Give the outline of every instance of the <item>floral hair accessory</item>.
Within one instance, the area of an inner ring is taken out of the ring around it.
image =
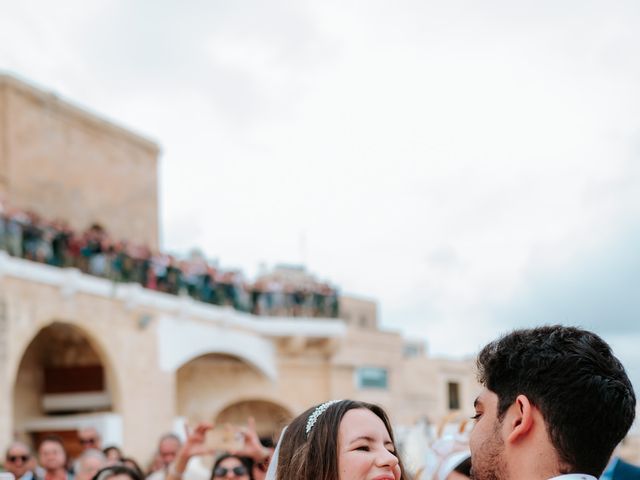
[[[334,404],[343,401],[341,400],[331,400],[320,405],[311,413],[307,421],[305,432],[307,436],[308,435],[317,421],[317,420],[330,406]]]

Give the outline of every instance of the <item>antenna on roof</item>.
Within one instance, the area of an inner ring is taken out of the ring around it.
[[[306,233],[306,229],[303,228],[300,232],[299,242],[300,256],[300,264],[305,267],[307,266],[307,248]]]

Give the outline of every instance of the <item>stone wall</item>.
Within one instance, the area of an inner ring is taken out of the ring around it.
[[[8,347],[7,361],[1,365],[3,383],[0,387],[2,397],[0,403],[9,407],[0,411],[0,445],[6,445],[14,432],[21,433],[22,423],[42,411],[37,396],[41,382],[35,349],[25,359],[27,348],[42,329],[55,323],[74,326],[81,330],[98,354],[104,368],[113,404],[113,411],[121,415],[124,427],[122,440],[128,451],[138,458],[146,458],[150,453],[149,438],[155,438],[172,427],[175,416],[175,379],[173,373],[159,370],[155,337],[152,332],[139,329],[134,311],[128,311],[120,302],[81,293],[66,295],[58,288],[6,277],[0,280],[0,291],[8,306],[9,330],[12,341]],[[19,374],[21,382],[13,395]],[[18,368],[24,359],[23,368]]]
[[[158,248],[158,208],[157,159],[159,150],[156,144],[74,106],[52,94],[37,90],[11,77],[0,75],[0,191],[15,206],[33,211],[49,219],[63,219],[79,230],[83,230],[95,222],[100,223],[116,238],[143,242],[154,248]]]
[[[361,328],[374,329],[378,328],[377,307],[377,303],[372,300],[346,295],[341,295],[339,301],[339,318],[343,319],[350,325]]]

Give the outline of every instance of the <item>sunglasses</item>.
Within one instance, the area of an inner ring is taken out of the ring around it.
[[[7,460],[13,463],[14,463],[18,460],[21,460],[23,463],[28,461],[30,458],[30,456],[28,455],[9,455],[7,458]]]
[[[232,471],[235,476],[242,476],[247,474],[247,469],[243,466],[238,466],[231,469],[223,467],[219,467],[214,470],[214,477],[225,477],[228,472]]]
[[[96,439],[94,438],[89,438],[85,439],[79,439],[80,444],[85,445],[93,445],[96,443]]]

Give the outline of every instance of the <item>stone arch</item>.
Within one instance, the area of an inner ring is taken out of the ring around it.
[[[177,371],[185,365],[210,353],[219,353],[240,359],[247,364],[251,365],[258,371],[272,381],[277,381],[277,371],[273,344],[267,339],[241,331],[237,331],[213,325],[207,325],[188,322],[183,322],[171,317],[160,317],[157,330],[160,366],[164,371]]]
[[[230,423],[231,424],[240,425],[244,424],[249,416],[254,416],[256,423],[256,427],[258,434],[262,437],[269,437],[273,438],[286,425],[294,418],[294,414],[291,408],[287,406],[283,403],[272,399],[258,398],[252,398],[250,399],[241,399],[228,404],[221,409],[214,419],[214,423],[218,425]]]
[[[240,401],[249,401],[258,400],[277,404],[271,399],[276,399],[279,392],[278,387],[275,383],[243,358],[218,352],[211,352],[200,356],[182,365],[176,372],[176,405],[178,415],[190,422],[214,420],[218,414],[231,405],[236,404]],[[289,413],[295,410],[287,405],[282,405],[282,411]],[[245,417],[242,423],[247,422]]]
[[[107,348],[98,335],[85,326],[81,325],[74,321],[56,319],[45,323],[38,322],[38,325],[32,329],[32,334],[26,336],[26,340],[20,346],[17,350],[19,352],[14,358],[13,366],[10,369],[10,376],[13,380],[11,385],[15,387],[19,371],[20,365],[23,360],[25,355],[35,339],[44,331],[50,328],[58,326],[68,326],[78,331],[87,341],[90,346],[97,354],[101,362],[105,368],[105,373],[109,386],[113,402],[113,410],[117,412],[121,411],[121,381],[118,374],[118,371]]]
[[[28,341],[23,344],[13,369],[11,391],[13,409],[12,414],[14,430],[26,440],[37,440],[39,434],[34,430],[65,431],[91,421],[91,417],[97,417],[118,411],[120,407],[120,390],[116,372],[103,344],[85,328],[74,323],[62,321],[53,321],[36,329]],[[72,454],[76,448],[75,439],[70,432],[67,446]]]

